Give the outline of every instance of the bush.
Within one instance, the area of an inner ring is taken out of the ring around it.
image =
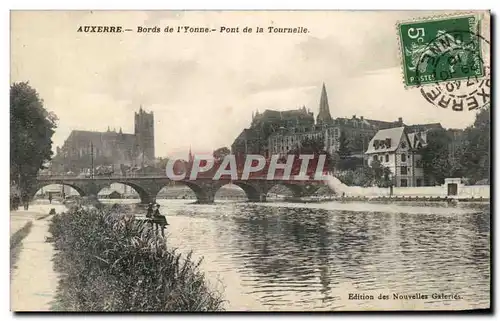
[[[87,206],[94,207],[98,209],[103,209],[104,207],[104,206],[99,200],[96,196],[88,196],[80,198],[78,203],[83,206]]]
[[[373,161],[370,167],[360,167],[353,170],[349,170],[338,172],[336,175],[341,182],[349,186],[355,186],[368,187],[372,186],[385,187],[390,187],[390,172],[389,168],[383,166],[377,161]]]
[[[337,175],[338,179],[345,184],[349,186],[361,186],[363,187],[372,186],[373,182],[373,178],[369,170],[363,168],[359,168],[355,170],[348,170],[340,172]]]
[[[54,215],[50,227],[56,252],[54,259],[55,270],[61,274],[56,296],[56,309],[66,311],[214,311],[221,310],[223,301],[220,294],[209,289],[203,273],[199,271],[200,261],[193,263],[190,252],[185,259],[174,249],[167,249],[165,239],[157,234],[147,225],[136,222],[132,214],[112,212],[107,206],[103,210],[75,207],[66,213]]]

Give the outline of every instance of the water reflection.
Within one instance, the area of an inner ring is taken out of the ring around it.
[[[373,206],[373,211],[359,211],[363,207],[367,209],[368,203],[348,211],[349,205],[271,204],[220,202],[214,205],[194,205],[183,202],[162,200],[162,209],[171,223],[168,242],[181,249],[194,250],[196,254],[206,257],[203,267],[213,278],[219,278],[223,281],[229,310],[253,310],[380,309],[485,308],[489,306],[490,215],[489,207],[460,206],[456,208],[408,207],[400,206],[400,213],[393,207]],[[418,292],[430,295],[434,293],[456,293],[462,296],[462,300],[448,300],[432,299],[417,301],[376,301],[348,300],[348,293],[394,293],[413,294]]]

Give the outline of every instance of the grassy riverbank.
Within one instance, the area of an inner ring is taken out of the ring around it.
[[[54,259],[55,270],[61,275],[56,296],[56,309],[66,311],[215,311],[222,310],[223,301],[220,294],[210,289],[203,274],[199,269],[200,262],[194,262],[190,255],[184,257],[174,249],[167,248],[165,239],[155,233],[147,226],[134,221],[134,216],[124,213],[124,207],[105,207],[101,209],[72,208],[68,212],[54,216],[49,230],[57,253]]]

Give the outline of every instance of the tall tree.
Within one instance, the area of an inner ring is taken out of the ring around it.
[[[384,167],[378,159],[377,160],[373,160],[371,164],[372,175],[374,179],[375,180],[379,180],[383,178],[384,174]]]
[[[338,139],[339,145],[339,149],[338,151],[340,158],[344,159],[345,158],[350,156],[351,154],[350,143],[344,131],[341,131]]]
[[[167,157],[158,157],[155,162],[155,168],[162,169],[160,170],[165,170],[167,165],[169,161],[169,158]]]
[[[214,159],[219,162],[221,162],[224,158],[226,156],[232,153],[228,147],[222,147],[215,150],[214,149],[213,155]]]
[[[298,146],[290,150],[287,154],[293,154],[298,156],[301,154],[311,154],[316,156],[321,155],[326,155],[325,162],[325,167],[329,172],[333,172],[338,161],[335,155],[330,155],[329,151],[325,150],[324,140],[320,137],[315,138],[311,138],[305,137]]]
[[[288,154],[297,154],[295,155],[304,154],[314,154],[316,155],[324,153],[324,143],[323,139],[319,138],[311,138],[305,137],[300,143],[299,145],[289,151]]]
[[[451,167],[449,159],[449,151],[448,147],[451,140],[445,129],[438,129],[427,132],[427,146],[422,149],[422,164],[425,174],[432,180],[440,184],[444,183],[444,179],[450,175]]]
[[[358,153],[364,153],[366,150],[365,145],[365,141],[364,137],[360,134],[357,134],[353,139],[350,144],[350,150],[355,152]]]
[[[339,158],[336,166],[339,170],[343,171],[352,169],[353,170],[359,166],[359,162],[357,158],[351,157],[353,152],[353,145],[351,140],[349,139],[344,131],[341,131],[338,139],[339,147],[338,152]]]
[[[11,181],[15,181],[23,193],[31,186],[36,177],[38,170],[42,168],[44,163],[52,158],[52,136],[56,127],[57,118],[55,114],[47,111],[43,105],[43,101],[39,96],[36,90],[29,86],[27,82],[13,83],[10,88],[10,173]]]
[[[390,179],[391,172],[389,168],[382,165],[382,163],[378,160],[373,160],[371,164],[370,170],[372,179],[372,183],[380,187],[387,187],[391,184]]]
[[[491,115],[490,110],[490,106],[486,106],[477,113],[474,124],[466,129],[466,143],[463,154],[462,165],[466,172],[466,176],[474,182],[484,179],[489,179],[490,175],[490,127],[490,119]]]

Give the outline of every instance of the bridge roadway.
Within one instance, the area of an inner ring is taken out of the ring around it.
[[[268,180],[264,177],[255,178],[251,178],[247,180],[236,180],[226,179],[214,180],[210,178],[203,178],[201,177],[195,180],[184,179],[175,182],[189,187],[195,193],[198,203],[209,204],[214,202],[215,195],[220,188],[227,184],[233,184],[243,189],[249,201],[256,202],[265,202],[268,191],[276,185],[285,185],[292,193],[295,198],[312,195],[324,183],[320,181],[309,180],[305,181],[276,179]],[[36,192],[45,186],[53,184],[59,184],[69,186],[73,188],[82,196],[97,196],[100,190],[114,183],[120,183],[132,187],[139,195],[142,203],[148,203],[154,201],[159,191],[165,187],[171,186],[174,181],[165,176],[153,175],[155,176],[97,176],[93,178],[81,177],[55,176],[38,176],[36,182],[30,190],[30,198],[33,198]]]

